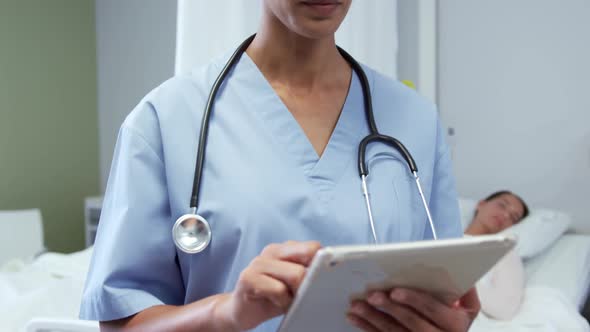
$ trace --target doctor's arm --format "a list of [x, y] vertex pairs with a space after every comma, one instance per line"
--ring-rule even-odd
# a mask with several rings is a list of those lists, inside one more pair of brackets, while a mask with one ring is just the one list
[[216, 304], [228, 295], [226, 294], [218, 294], [190, 304], [182, 306], [160, 305], [154, 306], [144, 310], [132, 316], [117, 320], [100, 322], [100, 331], [104, 332], [127, 331], [196, 331], [231, 331], [229, 322], [216, 317]]
[[228, 332], [249, 330], [269, 319], [286, 313], [305, 274], [306, 268], [321, 245], [316, 242], [297, 242], [289, 241], [281, 244], [272, 244], [266, 247], [260, 255], [255, 258], [241, 274], [234, 291], [230, 293], [219, 294], [188, 304], [180, 306], [160, 305], [148, 308], [128, 318], [112, 321], [101, 322], [100, 327], [102, 332], [127, 331], [173, 331], [177, 332], [186, 331], [221, 331]]

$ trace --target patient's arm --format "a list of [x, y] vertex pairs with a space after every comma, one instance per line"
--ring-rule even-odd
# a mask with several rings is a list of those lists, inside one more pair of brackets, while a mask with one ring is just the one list
[[515, 316], [519, 309], [523, 298], [525, 282], [525, 274], [522, 262], [515, 250], [512, 250], [489, 271], [477, 284], [477, 290], [480, 297], [481, 305], [481, 310], [488, 316], [495, 319], [504, 320], [508, 320]]

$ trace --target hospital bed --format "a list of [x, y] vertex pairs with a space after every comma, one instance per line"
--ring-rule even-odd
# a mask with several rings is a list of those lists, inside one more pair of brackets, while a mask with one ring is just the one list
[[[562, 212], [543, 209], [531, 209], [530, 216], [517, 225], [506, 230], [520, 238], [516, 250], [524, 263], [525, 279], [522, 301], [517, 313], [509, 320], [494, 320], [482, 310], [470, 330], [471, 332], [512, 331], [535, 331], [540, 332], [551, 331], [590, 332], [588, 321], [580, 314], [587, 300], [590, 289], [590, 234], [575, 234], [570, 232], [584, 221], [572, 221], [570, 216]], [[461, 216], [464, 229], [471, 222], [477, 201], [460, 198]]]
[[45, 251], [43, 241], [42, 216], [38, 209], [12, 211], [0, 211], [0, 332], [26, 331], [33, 332], [99, 332], [97, 322], [80, 321], [76, 319], [78, 312], [82, 290], [92, 252], [91, 248], [71, 254], [60, 254]]
[[566, 298], [578, 308], [578, 310], [582, 310], [588, 298], [588, 294], [590, 289], [590, 235], [570, 234], [565, 234], [553, 245], [551, 249], [525, 263], [525, 269], [527, 277], [527, 285], [532, 286], [540, 285], [549, 287], [560, 290]]
[[471, 332], [512, 331], [535, 331], [539, 332], [550, 331], [557, 331], [585, 332], [590, 331], [588, 323], [580, 314], [588, 297], [590, 279], [590, 235], [564, 234], [547, 250], [538, 256], [525, 262], [526, 282], [524, 293], [524, 298], [518, 313], [511, 320], [505, 321], [496, 320], [486, 317], [485, 313], [480, 313], [470, 330]]
[[[0, 263], [0, 331], [37, 332], [99, 332], [97, 322], [83, 321], [77, 319], [80, 300], [87, 269], [91, 259], [92, 248], [71, 254], [44, 253], [33, 259], [18, 258]], [[589, 331], [582, 323], [579, 312], [587, 299], [590, 281], [590, 235], [572, 234], [564, 234], [549, 248], [539, 255], [525, 262], [526, 280], [525, 305], [512, 321], [495, 321], [480, 314], [470, 332], [504, 331]], [[3, 226], [2, 214], [0, 212], [0, 231]], [[23, 243], [29, 243], [30, 239], [21, 239]], [[42, 246], [31, 243], [37, 249]]]

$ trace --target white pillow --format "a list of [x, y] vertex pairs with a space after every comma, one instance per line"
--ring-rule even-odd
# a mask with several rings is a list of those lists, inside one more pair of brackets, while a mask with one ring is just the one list
[[516, 250], [523, 259], [531, 258], [541, 253], [555, 243], [567, 230], [571, 223], [571, 218], [568, 214], [554, 210], [540, 209], [535, 209], [524, 219], [515, 225], [510, 227], [502, 232], [516, 235], [518, 239]]
[[22, 259], [28, 262], [44, 250], [43, 233], [43, 225], [41, 211], [38, 209], [30, 209], [28, 210], [0, 210], [0, 265], [12, 259]]
[[[553, 245], [558, 238], [567, 231], [571, 223], [571, 217], [567, 214], [559, 211], [546, 209], [532, 209], [529, 215], [517, 224], [506, 229], [501, 233], [508, 233], [516, 235], [518, 239], [516, 250], [521, 258], [526, 259], [534, 257]], [[472, 220], [478, 203], [478, 201], [470, 199], [460, 198], [459, 203], [463, 230], [465, 230]]]
[[461, 223], [464, 231], [468, 227], [472, 220], [478, 203], [478, 201], [470, 199], [463, 198], [459, 198], [459, 203]]

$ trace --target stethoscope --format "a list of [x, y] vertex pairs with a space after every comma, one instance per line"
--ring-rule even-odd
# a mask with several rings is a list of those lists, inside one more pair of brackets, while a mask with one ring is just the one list
[[[228, 74], [235, 65], [255, 37], [253, 34], [241, 44], [232, 55], [217, 78], [210, 92], [202, 120], [195, 172], [192, 194], [190, 202], [191, 211], [177, 219], [172, 230], [175, 245], [182, 251], [190, 254], [199, 253], [207, 248], [212, 238], [212, 233], [210, 225], [205, 218], [197, 214], [200, 189], [210, 117], [217, 92]], [[430, 226], [434, 239], [437, 238], [430, 211], [425, 199], [418, 175], [418, 170], [415, 162], [410, 153], [402, 143], [396, 139], [379, 133], [374, 119], [369, 84], [365, 73], [359, 64], [354, 58], [338, 46], [340, 53], [352, 67], [359, 77], [362, 87], [366, 120], [371, 133], [360, 142], [358, 152], [358, 169], [362, 184], [362, 190], [367, 210], [374, 243], [378, 244], [378, 240], [375, 228], [366, 180], [369, 173], [365, 158], [366, 149], [369, 144], [375, 142], [380, 142], [394, 148], [402, 155], [414, 177]]]

